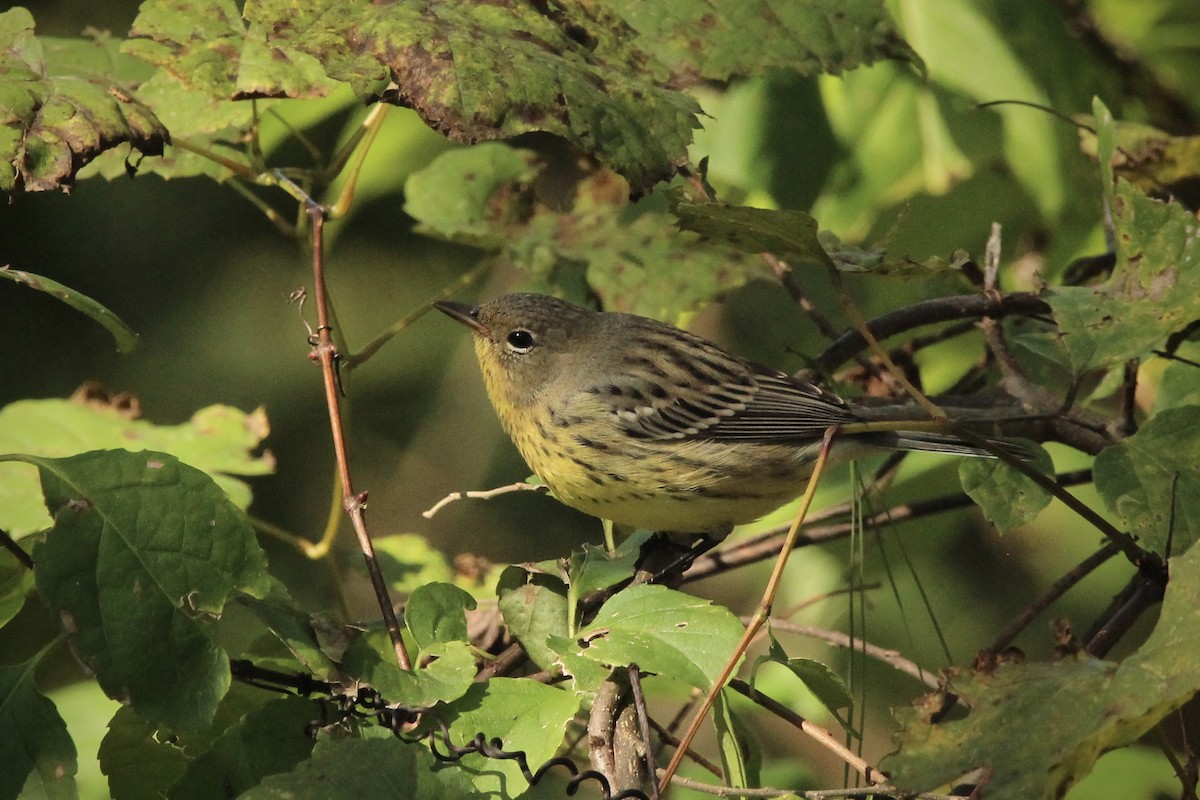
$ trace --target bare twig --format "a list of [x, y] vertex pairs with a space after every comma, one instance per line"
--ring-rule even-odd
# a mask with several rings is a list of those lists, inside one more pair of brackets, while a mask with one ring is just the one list
[[[689, 748], [686, 752], [686, 757], [719, 779], [723, 777], [722, 770], [716, 765], [694, 750]], [[667, 728], [658, 723], [652, 717], [648, 721], [650, 726], [658, 735], [663, 744], [673, 748], [679, 748], [679, 739]], [[681, 713], [673, 722], [676, 728], [682, 721], [685, 715]], [[682, 709], [684, 712], [691, 707], [690, 703], [684, 705]]]
[[[644, 751], [644, 758], [648, 776], [656, 776], [656, 762], [653, 745], [650, 734], [649, 718], [640, 678], [639, 668], [635, 664], [631, 664], [627, 667], [629, 684], [632, 692], [633, 702], [637, 715]], [[650, 779], [652, 800], [659, 800], [661, 795], [656, 780]]]
[[808, 721], [790, 709], [752, 687], [741, 679], [734, 679], [729, 682], [729, 687], [794, 726], [838, 757], [852, 769], [873, 784], [880, 785], [886, 783], [888, 776], [873, 767], [844, 746], [828, 731]]
[[673, 785], [711, 795], [721, 797], [758, 797], [767, 798], [796, 796], [795, 790], [768, 788], [741, 788], [708, 784], [676, 775], [672, 780]]
[[1114, 613], [1106, 619], [1085, 646], [1085, 652], [1097, 658], [1103, 658], [1146, 610], [1161, 601], [1166, 588], [1159, 576], [1151, 574], [1146, 570], [1139, 570], [1133, 577]]
[[446, 506], [455, 501], [466, 499], [490, 499], [497, 496], [518, 491], [532, 491], [540, 493], [548, 493], [549, 489], [546, 485], [519, 482], [487, 490], [462, 491], [450, 493], [427, 510], [421, 513], [424, 518], [431, 518]]
[[[323, 259], [323, 236], [325, 209], [292, 183], [293, 194], [298, 191], [311, 220], [314, 297], [318, 318], [317, 339], [310, 357], [319, 362], [321, 366], [332, 439], [342, 492], [343, 507], [350, 518], [358, 539], [381, 613], [399, 666], [404, 669], [412, 669], [396, 615], [365, 521], [366, 492], [356, 493], [353, 487], [340, 407], [340, 390], [337, 374], [338, 353], [333, 343]], [[281, 185], [291, 184], [281, 176]]]
[[21, 565], [30, 570], [34, 569], [34, 562], [31, 556], [12, 539], [6, 531], [0, 530], [0, 544], [14, 556]]
[[[947, 321], [977, 318], [990, 315], [995, 317], [1011, 315], [1034, 316], [1048, 314], [1050, 310], [1048, 304], [1035, 294], [1018, 292], [995, 299], [976, 294], [937, 298], [916, 303], [879, 316], [867, 322], [866, 328], [878, 339], [884, 339], [915, 328]], [[832, 372], [841, 364], [866, 347], [866, 340], [858, 330], [843, 332], [815, 361], [817, 368], [824, 372]]]
[[761, 600], [741, 639], [710, 689], [699, 705], [687, 729], [681, 739], [681, 747], [673, 755], [660, 782], [660, 791], [665, 791], [671, 778], [679, 767], [686, 749], [690, 744], [715, 700], [717, 694], [729, 679], [746, 649], [768, 617], [790, 554], [796, 540], [799, 529], [803, 525], [825, 467], [838, 427], [834, 424], [826, 429], [822, 444], [794, 519], [787, 533], [772, 572], [768, 580]]
[[773, 629], [822, 641], [833, 646], [851, 649], [861, 652], [898, 670], [913, 677], [933, 689], [940, 687], [935, 673], [922, 668], [914, 662], [904, 657], [897, 651], [883, 648], [841, 632], [817, 627], [799, 625], [786, 620], [773, 618], [769, 621]]
[[1109, 542], [1053, 583], [1044, 593], [1027, 606], [997, 634], [991, 644], [984, 648], [983, 653], [994, 656], [1009, 646], [1019, 633], [1025, 629], [1036, 617], [1077, 583], [1117, 553], [1117, 549], [1113, 543]]
[[406, 329], [433, 309], [432, 301], [450, 299], [475, 283], [486, 274], [492, 265], [492, 260], [483, 260], [479, 264], [439, 290], [432, 298], [394, 323], [358, 351], [346, 357], [344, 369], [348, 372], [365, 362], [395, 336]]

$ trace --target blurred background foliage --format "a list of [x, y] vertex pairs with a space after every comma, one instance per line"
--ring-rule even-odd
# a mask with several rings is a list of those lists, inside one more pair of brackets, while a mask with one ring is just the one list
[[[1098, 94], [1121, 120], [1145, 122], [1174, 133], [1195, 133], [1200, 108], [1200, 7], [1193, 0], [1010, 2], [1002, 0], [895, 0], [889, 5], [905, 37], [927, 63], [928, 82], [904, 64], [883, 63], [838, 76], [803, 78], [781, 72], [694, 92], [707, 116], [691, 151], [693, 163], [708, 158], [708, 179], [724, 202], [805, 210], [846, 242], [877, 243], [920, 260], [962, 249], [979, 259], [992, 221], [1004, 226], [1004, 281], [1009, 288], [1034, 288], [1078, 257], [1103, 252], [1099, 177], [1073, 126], [1043, 110], [1014, 105], [978, 110], [977, 102], [1017, 100], [1044, 105], [1063, 116], [1088, 112]], [[123, 357], [95, 324], [48, 296], [0, 283], [1, 406], [21, 398], [64, 397], [88, 379], [137, 396], [146, 419], [177, 424], [212, 402], [267, 410], [278, 471], [252, 480], [254, 515], [299, 536], [318, 537], [331, 505], [332, 456], [318, 370], [307, 358], [306, 331], [288, 295], [311, 279], [306, 252], [226, 186], [205, 179], [167, 180], [147, 177], [83, 180], [70, 192], [18, 195], [0, 206], [0, 262], [52, 277], [107, 304], [142, 336], [139, 350]], [[494, 487], [526, 478], [527, 470], [491, 414], [466, 336], [445, 318], [424, 317], [390, 343], [348, 382], [349, 447], [359, 489], [370, 491], [370, 520], [375, 534], [420, 533], [450, 558], [469, 553], [498, 563], [547, 559], [600, 537], [600, 524], [533, 493], [454, 503], [429, 520], [420, 513], [451, 491]], [[954, 663], [964, 663], [1035, 594], [1098, 546], [1098, 535], [1056, 503], [1031, 524], [1001, 537], [972, 510], [894, 526], [862, 549], [869, 590], [861, 635], [935, 670], [948, 663], [916, 588], [923, 588]], [[404, 180], [452, 145], [405, 109], [392, 109], [366, 163], [351, 215], [331, 225], [328, 270], [338, 316], [349, 343], [359, 346], [478, 264], [479, 250], [418, 235], [404, 209]], [[795, 371], [826, 342], [774, 281], [751, 280], [693, 318], [689, 327], [763, 363]], [[1112, 754], [1070, 798], [1157, 797], [1172, 784], [1164, 759], [1132, 749]], [[1016, 643], [1037, 659], [1053, 651], [1048, 618], [1067, 617], [1083, 628], [1127, 578], [1127, 566], [1115, 559], [1072, 592]], [[86, 26], [124, 33], [138, 10], [135, 2], [61, 0], [29, 4], [41, 35], [75, 36]], [[847, 542], [805, 550], [793, 561], [779, 609], [843, 587], [855, 553]], [[281, 113], [328, 153], [362, 119], [364, 109], [347, 92], [319, 102], [281, 103]], [[294, 549], [263, 537], [273, 568], [309, 608], [336, 608], [339, 589], [328, 564], [308, 562]], [[888, 706], [908, 700], [917, 688], [899, 674], [871, 664], [866, 675], [866, 757], [872, 761], [890, 749]], [[86, 770], [87, 731], [110, 716], [72, 698], [85, 695], [109, 706], [64, 654], [43, 683], [60, 685], [59, 707], [74, 727]], [[850, 280], [867, 316], [960, 286], [951, 274], [924, 280]], [[955, 467], [942, 459], [913, 457], [883, 502], [893, 504], [957, 492]], [[921, 353], [926, 388], [945, 389], [982, 351], [978, 342], [958, 340]], [[56, 623], [31, 602], [0, 643], [6, 664], [30, 656]], [[358, 550], [348, 534], [336, 546], [331, 565], [349, 592], [351, 617], [373, 616]], [[766, 566], [691, 587], [745, 614], [758, 593]], [[531, 286], [527, 274], [500, 263], [458, 299], [471, 300]], [[303, 162], [307, 155], [283, 127], [267, 119], [262, 138], [271, 163]], [[797, 621], [845, 628], [850, 604], [838, 595], [801, 612]], [[764, 690], [820, 717], [796, 682], [767, 670]], [[815, 304], [841, 320], [823, 275], [804, 282]], [[760, 742], [770, 757], [787, 755], [793, 735], [766, 728]], [[803, 743], [796, 743], [813, 776], [841, 767]], [[768, 762], [763, 782], [776, 785], [800, 767], [788, 759]], [[845, 471], [826, 482], [821, 500], [838, 503], [850, 493]], [[794, 651], [838, 665], [843, 656], [813, 645], [791, 644]], [[1060, 447], [1052, 451], [1059, 471], [1084, 466], [1085, 461]], [[1103, 507], [1087, 487], [1076, 491], [1093, 508]]]

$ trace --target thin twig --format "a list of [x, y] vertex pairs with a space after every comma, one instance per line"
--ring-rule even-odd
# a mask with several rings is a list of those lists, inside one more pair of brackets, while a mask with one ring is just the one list
[[549, 488], [543, 484], [531, 484], [523, 481], [487, 490], [462, 491], [450, 493], [424, 512], [422, 512], [422, 516], [428, 519], [433, 517], [443, 508], [453, 502], [465, 499], [489, 499], [504, 494], [521, 491], [532, 491], [544, 494], [549, 492]]
[[729, 682], [728, 686], [795, 727], [831, 752], [868, 781], [875, 785], [885, 784], [888, 776], [873, 767], [844, 746], [828, 731], [810, 722], [777, 701], [755, 689], [741, 679], [734, 679]]
[[343, 506], [354, 527], [383, 619], [392, 643], [397, 662], [402, 669], [412, 669], [396, 615], [365, 521], [366, 492], [356, 493], [352, 481], [339, 401], [340, 389], [336, 371], [338, 355], [332, 339], [323, 257], [323, 234], [325, 215], [323, 207], [305, 195], [304, 200], [312, 224], [312, 250], [314, 285], [314, 299], [318, 316], [317, 340], [311, 356], [321, 364], [332, 439], [342, 492]]
[[392, 324], [389, 328], [374, 338], [358, 351], [347, 356], [345, 360], [344, 369], [349, 372], [366, 361], [395, 336], [406, 329], [434, 308], [431, 303], [438, 300], [446, 300], [458, 294], [478, 281], [492, 266], [492, 260], [485, 260], [442, 288], [430, 301], [423, 304]]
[[[689, 748], [685, 754], [689, 759], [719, 779], [723, 777], [722, 770], [716, 765], [694, 750]], [[679, 739], [667, 728], [656, 722], [652, 717], [647, 720], [650, 726], [658, 735], [663, 745], [678, 749]], [[672, 722], [682, 722], [683, 715]], [[690, 704], [684, 704], [684, 709], [690, 708]]]
[[851, 649], [861, 652], [898, 670], [913, 677], [933, 689], [939, 689], [939, 684], [935, 673], [922, 668], [914, 662], [904, 657], [897, 651], [883, 648], [841, 632], [817, 627], [800, 625], [774, 617], [769, 621], [773, 629], [822, 641], [833, 646]]
[[[1019, 292], [994, 299], [974, 294], [937, 298], [920, 302], [880, 315], [867, 322], [866, 328], [876, 339], [884, 339], [915, 328], [942, 322], [987, 316], [997, 317], [1011, 315], [1033, 316], [1048, 314], [1050, 309], [1047, 303], [1036, 294]], [[858, 330], [850, 330], [840, 336], [815, 359], [816, 367], [823, 372], [832, 372], [840, 365], [868, 346], [865, 339]]]
[[1165, 588], [1159, 577], [1140, 570], [1133, 577], [1124, 601], [1089, 640], [1084, 649], [1090, 655], [1097, 658], [1103, 658], [1146, 610], [1161, 601], [1164, 594]]
[[[644, 754], [648, 776], [656, 776], [656, 762], [654, 750], [650, 735], [649, 718], [641, 683], [639, 669], [635, 664], [631, 664], [627, 667], [629, 683], [632, 693], [633, 701], [639, 724], [639, 728], [643, 744]], [[651, 778], [650, 783], [652, 800], [659, 800], [661, 795], [656, 781]]]
[[705, 717], [715, 701], [717, 694], [729, 679], [749, 644], [768, 617], [799, 529], [803, 525], [825, 467], [838, 427], [832, 424], [826, 429], [821, 446], [796, 514], [767, 583], [761, 600], [739, 643], [693, 715], [691, 722], [681, 739], [681, 748], [675, 752], [664, 773], [665, 777], [660, 782], [660, 790], [664, 791], [681, 762], [685, 751], [697, 733]]
[[30, 570], [34, 569], [34, 562], [31, 556], [12, 539], [6, 531], [0, 530], [0, 544], [14, 556], [21, 565]]
[[768, 788], [743, 788], [708, 784], [676, 775], [672, 780], [673, 785], [711, 795], [722, 797], [761, 797], [766, 798], [796, 796], [795, 790]]
[[1104, 546], [1077, 565], [1056, 581], [1040, 596], [1027, 606], [997, 634], [991, 644], [984, 648], [983, 653], [994, 656], [1009, 646], [1017, 636], [1041, 613], [1081, 580], [1107, 561], [1118, 552], [1113, 542], [1107, 542]]

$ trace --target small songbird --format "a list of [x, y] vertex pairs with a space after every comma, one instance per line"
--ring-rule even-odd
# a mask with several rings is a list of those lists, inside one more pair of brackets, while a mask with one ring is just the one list
[[[828, 427], [865, 422], [863, 410], [814, 385], [745, 360], [704, 339], [660, 321], [630, 314], [592, 311], [549, 296], [511, 293], [474, 307], [452, 302], [434, 302], [436, 308], [472, 329], [477, 359], [492, 403], [503, 426], [530, 467], [563, 503], [593, 516], [641, 529], [723, 536], [736, 524], [751, 522], [802, 494]], [[914, 430], [878, 430], [838, 436], [832, 455], [842, 461], [882, 449], [917, 450], [986, 457], [991, 454], [949, 434]], [[911, 424], [929, 426], [927, 418]]]

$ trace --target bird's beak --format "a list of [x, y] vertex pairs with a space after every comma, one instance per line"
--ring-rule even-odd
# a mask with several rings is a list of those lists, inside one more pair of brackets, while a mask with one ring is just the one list
[[493, 338], [490, 330], [479, 321], [478, 316], [480, 310], [478, 306], [474, 307], [459, 303], [448, 301], [433, 301], [432, 306], [456, 321], [461, 323], [472, 329], [475, 333], [489, 339]]

